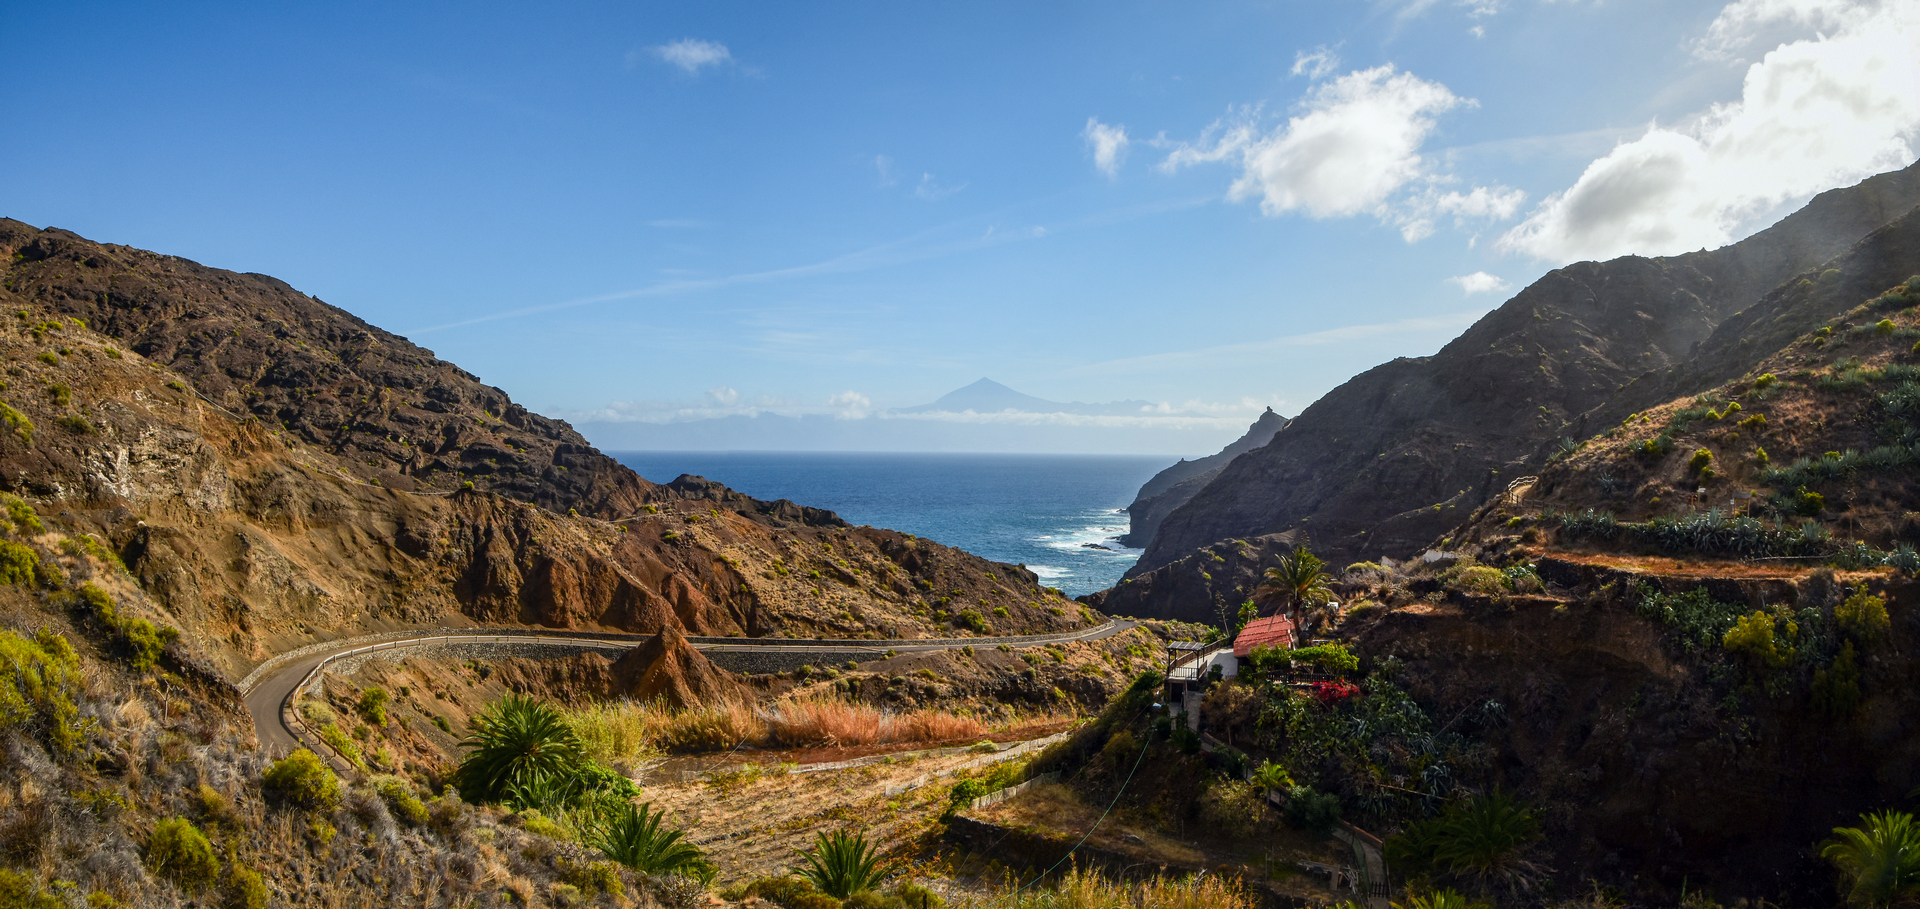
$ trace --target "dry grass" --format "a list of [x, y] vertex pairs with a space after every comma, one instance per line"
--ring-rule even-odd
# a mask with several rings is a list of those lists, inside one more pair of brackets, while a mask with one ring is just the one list
[[1174, 878], [1162, 877], [1131, 884], [1111, 880], [1097, 873], [1076, 869], [1067, 872], [1051, 889], [1033, 889], [1021, 894], [1011, 887], [999, 893], [955, 902], [956, 909], [1252, 909], [1256, 902], [1236, 883], [1215, 875]]
[[691, 752], [723, 751], [743, 745], [766, 744], [781, 747], [850, 747], [903, 743], [931, 743], [975, 740], [989, 733], [990, 727], [977, 718], [927, 708], [898, 714], [864, 704], [824, 698], [793, 701], [768, 709], [741, 702], [729, 702], [678, 711], [658, 703], [643, 704], [630, 701], [605, 702], [564, 709], [568, 722], [588, 745], [590, 756], [605, 763], [636, 762], [662, 751]]

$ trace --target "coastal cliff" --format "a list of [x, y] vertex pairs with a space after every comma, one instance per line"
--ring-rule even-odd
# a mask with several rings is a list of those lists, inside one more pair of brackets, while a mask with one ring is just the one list
[[1289, 421], [1268, 408], [1249, 428], [1244, 435], [1213, 455], [1189, 461], [1184, 459], [1156, 474], [1145, 483], [1126, 510], [1130, 519], [1129, 532], [1118, 539], [1123, 545], [1133, 548], [1147, 548], [1159, 525], [1172, 511], [1189, 500], [1215, 478], [1226, 465], [1241, 454], [1266, 445]]

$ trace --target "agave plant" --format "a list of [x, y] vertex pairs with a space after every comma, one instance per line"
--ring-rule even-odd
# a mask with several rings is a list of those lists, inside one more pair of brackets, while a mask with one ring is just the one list
[[629, 804], [602, 813], [598, 819], [588, 825], [585, 841], [615, 861], [636, 871], [649, 874], [678, 874], [701, 879], [709, 866], [696, 845], [683, 841], [684, 831], [662, 828], [665, 811], [653, 812], [649, 804]]
[[855, 893], [872, 888], [881, 878], [881, 862], [877, 850], [865, 840], [864, 835], [841, 830], [829, 837], [824, 833], [817, 834], [813, 849], [799, 853], [808, 867], [795, 869], [800, 876], [810, 881], [821, 891], [843, 900]]
[[1862, 815], [1862, 828], [1834, 828], [1834, 838], [1823, 845], [1821, 855], [1840, 869], [1851, 881], [1847, 900], [1857, 905], [1884, 906], [1897, 899], [1920, 893], [1920, 825], [1915, 824], [1912, 815], [1903, 812], [1888, 811], [1877, 814]]
[[459, 744], [470, 750], [456, 771], [456, 783], [463, 797], [474, 802], [496, 802], [507, 798], [517, 790], [530, 794], [546, 792], [579, 774], [588, 761], [582, 741], [554, 708], [535, 699], [509, 694], [470, 722], [469, 735]]

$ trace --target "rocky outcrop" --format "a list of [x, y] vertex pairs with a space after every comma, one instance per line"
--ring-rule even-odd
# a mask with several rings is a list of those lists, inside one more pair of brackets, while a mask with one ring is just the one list
[[1138, 578], [1217, 540], [1300, 530], [1333, 563], [1412, 552], [1434, 541], [1517, 476], [1535, 471], [1554, 451], [1559, 439], [1578, 440], [1601, 428], [1582, 419], [1640, 377], [1679, 367], [1730, 317], [1756, 303], [1764, 292], [1832, 258], [1920, 201], [1920, 165], [1827, 193], [1766, 231], [1720, 250], [1653, 259], [1633, 257], [1571, 265], [1542, 277], [1432, 357], [1395, 360], [1353, 378], [1306, 409], [1272, 443], [1234, 460], [1187, 503], [1168, 515], [1130, 577]]
[[619, 658], [611, 667], [613, 695], [644, 703], [660, 701], [682, 708], [714, 704], [732, 698], [746, 700], [748, 693], [730, 674], [716, 667], [687, 641], [677, 628], [665, 628], [657, 635]]
[[1189, 461], [1184, 459], [1158, 473], [1144, 484], [1127, 510], [1130, 520], [1129, 532], [1118, 539], [1123, 545], [1133, 548], [1146, 548], [1151, 542], [1158, 527], [1168, 514], [1189, 500], [1217, 476], [1226, 465], [1241, 454], [1268, 444], [1276, 434], [1287, 425], [1288, 420], [1267, 408], [1243, 436], [1213, 455]]

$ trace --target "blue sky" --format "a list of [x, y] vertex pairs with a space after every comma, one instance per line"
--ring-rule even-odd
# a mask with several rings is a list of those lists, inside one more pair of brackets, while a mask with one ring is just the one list
[[1156, 450], [1216, 448], [1268, 404], [1290, 415], [1353, 374], [1394, 356], [1427, 354], [1545, 270], [1581, 258], [1682, 251], [1742, 237], [1822, 190], [1912, 162], [1920, 135], [1919, 0], [1272, 2], [1268, 3], [636, 4], [42, 4], [8, 10], [0, 66], [13, 90], [0, 214], [234, 269], [270, 273], [450, 358], [533, 408], [590, 425], [774, 412], [872, 419], [988, 376], [1033, 395], [1061, 401], [1148, 400], [1210, 424]]

